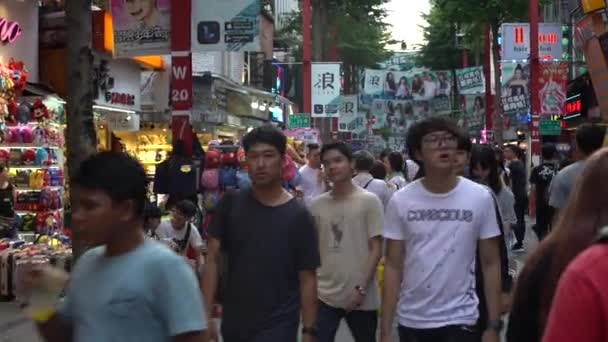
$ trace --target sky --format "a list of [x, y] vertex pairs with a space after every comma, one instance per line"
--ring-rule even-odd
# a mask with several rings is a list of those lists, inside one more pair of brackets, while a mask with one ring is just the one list
[[[407, 43], [408, 49], [414, 49], [418, 45], [423, 43], [422, 31], [418, 26], [426, 24], [420, 13], [429, 13], [430, 5], [428, 0], [393, 0], [385, 6], [388, 12], [387, 22], [392, 25], [392, 38], [400, 41], [403, 40]], [[400, 49], [400, 46], [390, 46], [391, 49]]]

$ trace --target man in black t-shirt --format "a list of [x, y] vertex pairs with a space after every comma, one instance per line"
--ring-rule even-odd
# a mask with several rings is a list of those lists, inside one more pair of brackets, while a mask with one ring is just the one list
[[536, 197], [536, 223], [534, 230], [541, 241], [550, 230], [554, 212], [553, 208], [549, 204], [549, 187], [553, 178], [558, 172], [557, 148], [551, 144], [545, 144], [542, 148], [542, 153], [543, 163], [532, 169], [531, 173], [530, 182], [532, 186], [532, 190]]
[[[222, 333], [224, 342], [264, 342], [269, 341], [296, 342], [301, 318], [302, 324], [303, 342], [312, 342], [317, 334], [315, 326], [317, 298], [316, 271], [320, 264], [318, 240], [313, 218], [303, 204], [282, 188], [281, 167], [286, 148], [286, 137], [273, 126], [264, 126], [252, 130], [243, 140], [252, 188], [238, 193], [227, 193], [217, 206], [209, 231], [208, 257], [203, 277], [203, 285], [208, 313], [211, 314], [221, 273], [221, 291], [223, 308]], [[215, 327], [210, 323], [210, 339], [218, 341]], [[225, 267], [220, 271], [220, 256]]]
[[514, 228], [516, 238], [516, 242], [512, 247], [513, 252], [523, 252], [524, 248], [523, 243], [525, 236], [526, 227], [525, 216], [528, 205], [527, 188], [527, 179], [525, 166], [522, 160], [524, 156], [520, 148], [514, 145], [508, 145], [505, 147], [504, 154], [508, 163], [507, 166], [510, 171], [511, 188], [515, 198], [515, 203], [514, 207], [517, 218], [517, 223]]

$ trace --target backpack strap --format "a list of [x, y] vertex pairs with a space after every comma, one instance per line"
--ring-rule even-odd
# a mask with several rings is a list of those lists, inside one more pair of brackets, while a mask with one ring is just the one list
[[364, 185], [363, 189], [367, 189], [370, 184], [371, 184], [374, 179], [373, 177], [372, 179], [371, 179]]

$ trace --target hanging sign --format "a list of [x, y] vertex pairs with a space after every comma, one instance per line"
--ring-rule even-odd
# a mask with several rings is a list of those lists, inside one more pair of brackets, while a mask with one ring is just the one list
[[485, 84], [484, 80], [483, 67], [479, 66], [480, 67], [465, 68], [456, 70], [456, 75], [459, 92], [462, 96], [463, 95], [482, 93], [485, 91]]
[[310, 116], [307, 114], [293, 114], [288, 116], [288, 126], [290, 129], [301, 128], [310, 128], [311, 124], [310, 120]]
[[317, 117], [321, 118], [328, 117], [339, 117], [341, 104], [342, 103], [341, 90], [340, 63], [312, 63], [311, 81], [312, 117]]
[[[502, 60], [515, 60], [519, 61], [529, 59], [530, 49], [530, 27], [529, 23], [506, 23], [501, 26], [502, 38]], [[539, 47], [539, 59], [562, 59], [563, 50], [562, 39], [562, 25], [559, 23], [539, 23], [539, 31], [538, 35]]]
[[357, 115], [358, 111], [358, 96], [354, 95], [342, 96], [342, 103], [339, 116], [338, 123], [338, 131], [346, 132], [351, 131], [348, 128], [348, 123], [352, 122]]
[[553, 115], [561, 115], [565, 114], [565, 110], [564, 106], [567, 98], [566, 91], [568, 75], [568, 62], [559, 62], [555, 63], [552, 62], [548, 63], [540, 63], [540, 86], [541, 88], [537, 95], [541, 104], [540, 114], [544, 119]]
[[0, 17], [0, 42], [4, 43], [8, 43], [10, 44], [14, 43], [17, 39], [22, 33], [22, 29], [19, 23], [15, 21], [11, 22], [6, 17]]

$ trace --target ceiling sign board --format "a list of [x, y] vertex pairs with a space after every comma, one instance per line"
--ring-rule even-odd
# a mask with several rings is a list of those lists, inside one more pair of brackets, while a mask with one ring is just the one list
[[[502, 42], [502, 60], [525, 60], [529, 59], [530, 49], [530, 27], [529, 23], [506, 23], [501, 26]], [[563, 50], [562, 41], [562, 25], [559, 23], [539, 23], [539, 32], [538, 36], [539, 44], [539, 59], [562, 59]]]

